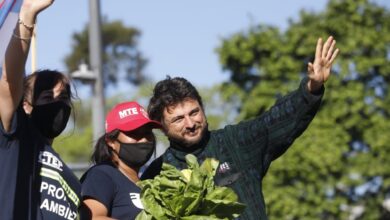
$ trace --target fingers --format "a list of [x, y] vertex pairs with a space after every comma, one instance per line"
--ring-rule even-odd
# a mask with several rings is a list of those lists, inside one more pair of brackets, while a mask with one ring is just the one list
[[330, 36], [325, 43], [322, 50], [322, 58], [325, 58], [327, 56], [329, 49], [331, 46], [333, 39], [333, 38], [334, 37]]
[[[332, 65], [333, 62], [337, 56], [339, 52], [339, 48], [335, 49], [336, 44], [336, 40], [334, 40], [333, 36], [330, 36], [327, 40], [322, 47], [321, 52], [320, 58], [317, 59], [322, 60], [323, 60], [326, 67]], [[317, 43], [316, 59], [319, 55], [318, 54], [319, 50], [318, 52], [319, 44], [318, 46], [319, 40]]]
[[330, 64], [331, 65], [337, 56], [339, 52], [339, 49], [337, 48], [332, 55], [332, 57], [331, 57], [329, 62]]
[[322, 38], [319, 38], [317, 41], [316, 49], [315, 58], [315, 59], [319, 59], [321, 58], [322, 50]]
[[334, 52], [334, 48], [336, 44], [336, 41], [333, 39], [329, 48], [326, 55], [326, 60], [330, 60], [332, 56], [332, 55]]

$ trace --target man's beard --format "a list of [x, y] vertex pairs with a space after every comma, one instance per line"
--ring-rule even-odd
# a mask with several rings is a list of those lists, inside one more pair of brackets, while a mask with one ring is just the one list
[[188, 140], [185, 138], [179, 137], [175, 137], [173, 136], [167, 138], [172, 142], [173, 142], [181, 147], [186, 148], [191, 148], [195, 146], [201, 142], [204, 136], [208, 129], [208, 124], [207, 121], [201, 129], [200, 134], [197, 138], [198, 139], [192, 140]]

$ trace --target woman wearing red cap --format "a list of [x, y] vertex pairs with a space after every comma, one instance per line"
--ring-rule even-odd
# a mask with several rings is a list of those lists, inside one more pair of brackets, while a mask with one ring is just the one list
[[97, 142], [92, 158], [95, 165], [86, 172], [81, 179], [82, 187], [83, 206], [81, 210], [81, 219], [134, 219], [143, 208], [140, 198], [140, 189], [136, 186], [136, 182], [139, 181], [138, 173], [140, 168], [149, 160], [153, 153], [156, 145], [152, 128], [161, 128], [161, 124], [155, 121], [150, 120], [144, 108], [135, 102], [125, 102], [117, 105], [107, 114], [106, 121], [106, 132]]

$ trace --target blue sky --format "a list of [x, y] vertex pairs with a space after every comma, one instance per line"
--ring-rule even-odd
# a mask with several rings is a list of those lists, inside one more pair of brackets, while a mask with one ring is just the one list
[[[198, 86], [209, 86], [224, 81], [228, 78], [228, 74], [223, 72], [219, 63], [217, 55], [213, 50], [220, 45], [221, 39], [242, 30], [247, 30], [250, 25], [262, 23], [278, 26], [283, 29], [287, 27], [289, 18], [297, 18], [301, 9], [316, 11], [324, 10], [327, 0], [274, 0], [270, 1], [260, 0], [203, 0], [191, 1], [175, 0], [161, 1], [101, 0], [101, 14], [106, 16], [111, 20], [121, 19], [126, 25], [138, 28], [142, 33], [138, 43], [145, 57], [150, 61], [145, 71], [148, 76], [155, 80], [161, 80], [168, 74], [172, 76], [182, 76], [188, 79]], [[72, 34], [81, 30], [88, 20], [88, 0], [57, 0], [52, 7], [43, 12], [38, 18], [37, 68], [52, 68], [64, 70], [63, 60], [66, 54], [70, 53]], [[378, 4], [390, 6], [390, 1], [384, 0], [377, 0]]]

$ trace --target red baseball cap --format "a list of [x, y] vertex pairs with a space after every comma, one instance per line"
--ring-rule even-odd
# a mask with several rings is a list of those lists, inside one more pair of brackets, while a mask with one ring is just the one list
[[125, 102], [116, 105], [106, 116], [106, 124], [105, 122], [106, 134], [116, 129], [123, 131], [131, 131], [136, 129], [144, 125], [148, 124], [152, 126], [152, 128], [160, 128], [162, 127], [160, 123], [156, 121], [150, 119], [147, 113], [143, 107], [136, 102]]

